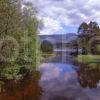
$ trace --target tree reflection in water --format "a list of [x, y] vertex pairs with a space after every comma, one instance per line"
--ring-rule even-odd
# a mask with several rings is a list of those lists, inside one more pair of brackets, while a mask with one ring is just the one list
[[99, 83], [100, 77], [100, 68], [96, 67], [94, 68], [90, 68], [90, 66], [89, 65], [81, 64], [80, 65], [80, 70], [77, 71], [78, 75], [78, 80], [80, 84], [83, 88], [89, 87], [90, 88], [96, 88], [98, 83]]
[[39, 100], [39, 99], [42, 94], [42, 89], [39, 85], [39, 81], [41, 74], [40, 76], [40, 72], [36, 71], [35, 70], [34, 74], [25, 76], [22, 80], [7, 80], [5, 79], [1, 81], [1, 87], [0, 100]]

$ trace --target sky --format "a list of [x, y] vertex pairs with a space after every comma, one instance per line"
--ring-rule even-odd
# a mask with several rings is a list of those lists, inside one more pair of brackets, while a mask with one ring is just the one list
[[28, 0], [26, 1], [31, 1], [33, 4], [38, 10], [38, 18], [42, 19], [43, 23], [43, 27], [41, 31], [40, 30], [40, 34], [58, 34], [73, 33], [77, 33], [77, 30], [80, 24], [85, 21], [85, 22], [89, 23], [91, 21], [97, 21], [99, 25], [100, 23], [100, 0]]

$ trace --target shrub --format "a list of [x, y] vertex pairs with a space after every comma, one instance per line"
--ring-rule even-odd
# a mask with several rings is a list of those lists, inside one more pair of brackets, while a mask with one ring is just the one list
[[49, 43], [51, 42], [44, 40], [46, 41], [43, 41], [41, 45], [41, 49], [43, 53], [52, 53], [53, 51], [53, 47], [52, 43]]

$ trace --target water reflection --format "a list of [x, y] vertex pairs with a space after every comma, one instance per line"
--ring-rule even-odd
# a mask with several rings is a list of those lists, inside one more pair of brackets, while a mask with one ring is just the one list
[[96, 64], [94, 65], [93, 63], [93, 69], [91, 65], [92, 65], [91, 63], [87, 65], [86, 64], [82, 64], [79, 66], [80, 68], [77, 72], [78, 76], [78, 80], [80, 84], [83, 88], [89, 87], [90, 88], [96, 88], [99, 83], [100, 77], [100, 67], [99, 69], [98, 64]]
[[39, 100], [42, 93], [42, 89], [39, 85], [38, 80], [39, 82], [40, 76], [41, 76], [39, 71], [34, 71], [34, 74], [30, 75], [30, 76], [28, 75], [21, 80], [4, 80], [4, 79], [0, 81], [1, 85], [0, 100]]
[[[100, 78], [99, 74], [100, 70], [97, 71], [97, 69], [92, 70], [86, 69], [87, 67], [74, 66], [73, 64], [57, 63], [43, 63], [39, 68], [41, 72], [42, 76], [41, 77], [40, 84], [43, 89], [43, 95], [42, 95], [40, 100], [100, 100], [100, 87], [99, 78]], [[96, 87], [97, 85], [97, 88], [94, 88], [92, 89], [88, 87]], [[98, 85], [95, 84], [98, 82]], [[86, 86], [83, 85], [85, 84]]]
[[[34, 71], [31, 75], [28, 73], [26, 74], [22, 80], [10, 80], [2, 79], [0, 82], [0, 100], [100, 100], [100, 81], [99, 83], [100, 77], [100, 70], [98, 66], [94, 67], [90, 67], [87, 65], [81, 64], [76, 66], [71, 63], [52, 62], [47, 62], [49, 63], [44, 63], [39, 66], [39, 71]], [[20, 72], [22, 72], [22, 73], [26, 70]]]

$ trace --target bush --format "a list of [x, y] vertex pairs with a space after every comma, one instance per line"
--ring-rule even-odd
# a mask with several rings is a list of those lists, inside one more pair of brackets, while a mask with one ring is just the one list
[[41, 49], [43, 53], [52, 53], [53, 51], [53, 47], [52, 43], [49, 43], [51, 42], [44, 40], [46, 41], [43, 41], [41, 45]]

